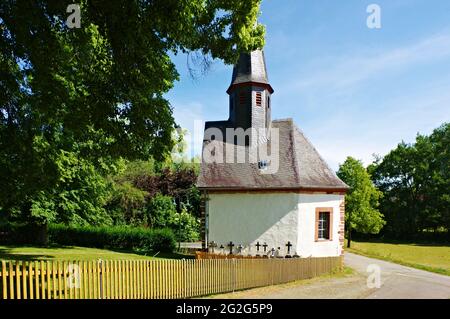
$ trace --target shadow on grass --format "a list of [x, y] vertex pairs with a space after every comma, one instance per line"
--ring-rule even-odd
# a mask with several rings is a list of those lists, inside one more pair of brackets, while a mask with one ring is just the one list
[[30, 254], [22, 253], [16, 253], [12, 252], [10, 248], [0, 248], [0, 260], [13, 260], [28, 261], [32, 261], [45, 260], [54, 259], [53, 255], [38, 254], [28, 253]]
[[[58, 259], [58, 254], [64, 251], [68, 255], [70, 255], [70, 250], [80, 248], [89, 248], [103, 250], [113, 252], [127, 254], [132, 254], [141, 256], [168, 259], [194, 259], [196, 256], [174, 252], [166, 252], [146, 253], [138, 251], [133, 251], [121, 249], [107, 248], [85, 247], [65, 246], [52, 244], [47, 246], [14, 245], [11, 245], [0, 247], [0, 260], [17, 260], [26, 261], [47, 260]], [[54, 254], [49, 254], [52, 252], [38, 252], [42, 249], [50, 249], [56, 253]], [[31, 251], [24, 251], [24, 249], [36, 250], [35, 252]], [[79, 251], [74, 254], [79, 256]]]

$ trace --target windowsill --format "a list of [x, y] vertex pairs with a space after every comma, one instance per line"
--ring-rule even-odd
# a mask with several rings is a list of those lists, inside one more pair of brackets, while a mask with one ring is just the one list
[[332, 242], [332, 240], [330, 239], [316, 239], [315, 242]]

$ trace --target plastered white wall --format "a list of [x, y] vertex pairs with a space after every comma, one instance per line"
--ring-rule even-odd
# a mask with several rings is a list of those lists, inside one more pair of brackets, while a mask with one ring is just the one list
[[[235, 193], [231, 194], [210, 194], [208, 205], [208, 222], [209, 228], [208, 235], [208, 241], [215, 241], [219, 246], [224, 245], [225, 251], [229, 251], [227, 244], [231, 241], [236, 244], [235, 249], [241, 244], [245, 247], [244, 254], [256, 254], [255, 244], [259, 241], [261, 245], [265, 242], [269, 245], [268, 249], [280, 247], [283, 253], [286, 249], [285, 245], [289, 241], [294, 244], [297, 243], [298, 220], [298, 205], [299, 195], [294, 193], [261, 194], [249, 193]], [[248, 248], [251, 244], [250, 252]]]
[[[337, 256], [341, 254], [341, 248], [339, 244], [339, 220], [340, 216], [339, 205], [343, 199], [343, 195], [330, 195], [287, 193], [232, 193], [230, 194], [210, 194], [207, 207], [208, 213], [208, 242], [213, 241], [225, 247], [225, 252], [229, 251], [227, 244], [231, 241], [235, 244], [234, 251], [240, 245], [244, 246], [243, 253], [255, 255], [256, 251], [255, 245], [259, 241], [261, 245], [265, 242], [269, 245], [268, 250], [280, 247], [281, 254], [285, 255], [287, 251], [286, 243], [290, 241], [293, 245], [291, 249], [291, 254], [296, 253], [302, 257], [308, 257]], [[332, 241], [315, 242], [315, 207], [333, 207], [333, 230]]]
[[[340, 212], [339, 206], [344, 198], [344, 195], [318, 194], [299, 194], [299, 205], [298, 232], [297, 253], [302, 257], [314, 257], [337, 256], [341, 255], [341, 247], [339, 241], [339, 234]], [[316, 207], [333, 207], [333, 216], [332, 239], [331, 241], [315, 241], [315, 213]]]

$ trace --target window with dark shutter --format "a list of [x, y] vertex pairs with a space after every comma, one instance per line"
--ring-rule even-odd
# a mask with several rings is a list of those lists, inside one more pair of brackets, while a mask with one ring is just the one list
[[257, 106], [261, 106], [262, 104], [262, 93], [260, 92], [256, 92], [256, 104]]

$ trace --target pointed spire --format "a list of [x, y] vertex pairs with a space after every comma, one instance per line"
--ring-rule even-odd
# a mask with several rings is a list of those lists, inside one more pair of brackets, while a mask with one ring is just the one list
[[271, 94], [273, 90], [269, 83], [267, 73], [264, 55], [264, 52], [261, 50], [256, 50], [249, 53], [241, 53], [237, 65], [234, 66], [233, 71], [232, 80], [230, 86], [227, 91], [229, 93], [233, 87], [240, 84], [249, 83], [256, 83], [266, 85]]

